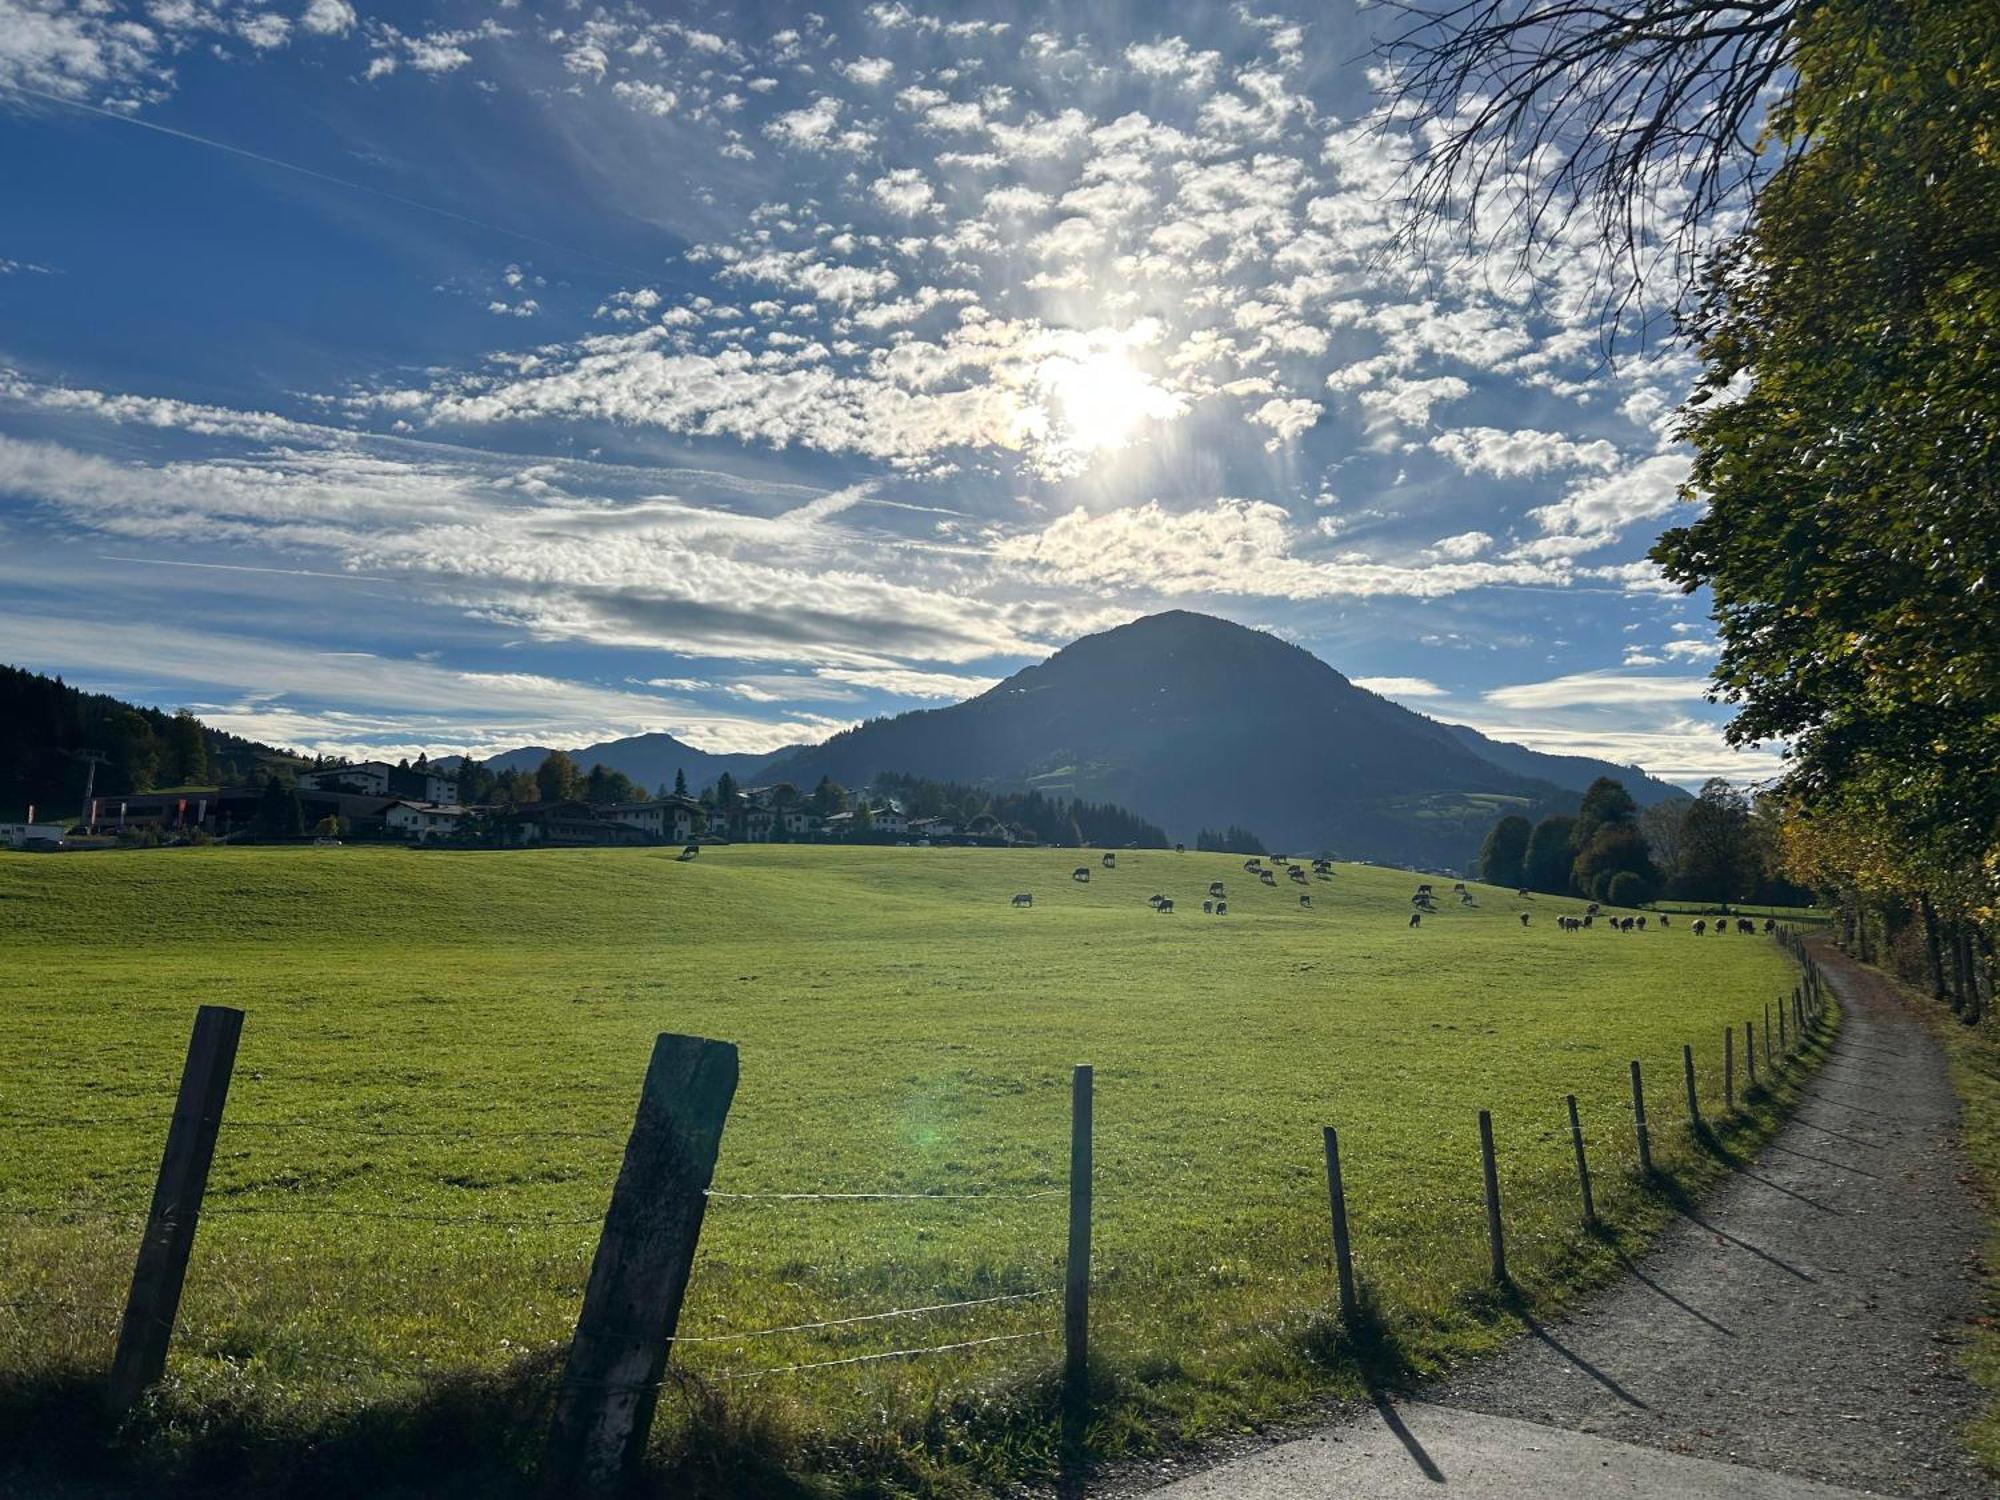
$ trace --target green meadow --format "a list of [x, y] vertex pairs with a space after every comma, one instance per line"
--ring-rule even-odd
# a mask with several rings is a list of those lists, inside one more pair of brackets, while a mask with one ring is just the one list
[[[732, 846], [681, 863], [667, 850], [477, 853], [375, 848], [194, 849], [0, 860], [0, 1420], [40, 1421], [56, 1463], [68, 1442], [176, 1474], [303, 1494], [368, 1492], [503, 1493], [532, 1467], [538, 1418], [572, 1324], [654, 1035], [673, 1030], [737, 1042], [742, 1073], [715, 1180], [719, 1193], [936, 1193], [935, 1200], [718, 1198], [711, 1204], [655, 1436], [659, 1474], [697, 1494], [950, 1494], [1059, 1467], [1050, 1400], [1057, 1342], [1062, 1271], [1070, 1066], [1096, 1067], [1095, 1454], [1252, 1426], [1308, 1398], [1422, 1376], [1507, 1338], [1522, 1307], [1552, 1307], [1612, 1273], [1669, 1211], [1663, 1199], [1719, 1170], [1688, 1130], [1680, 1048], [1695, 1044], [1701, 1096], [1726, 1148], [1749, 1145], [1780, 1100], [1722, 1121], [1722, 1037], [1794, 983], [1791, 961], [1769, 939], [1556, 929], [1582, 903], [1436, 882], [1440, 910], [1409, 928], [1410, 873], [1340, 864], [1330, 879], [1261, 888], [1232, 855], [1039, 851]], [[105, 1431], [87, 1392], [109, 1355], [194, 1010], [205, 1002], [248, 1013], [166, 1388], [125, 1427]], [[1335, 1325], [1320, 1126], [1340, 1128], [1357, 1265], [1378, 1323], [1358, 1339]], [[1488, 1286], [1476, 1111], [1493, 1111], [1515, 1294]], [[1665, 1196], [1632, 1174], [1628, 1062], [1642, 1061]], [[1582, 1233], [1564, 1094], [1578, 1096], [1607, 1229]], [[1000, 1296], [1020, 1300], [793, 1333], [762, 1330]], [[1004, 1343], [809, 1370], [784, 1367], [1020, 1334]], [[1227, 883], [1228, 916], [1200, 912], [1211, 879]]]

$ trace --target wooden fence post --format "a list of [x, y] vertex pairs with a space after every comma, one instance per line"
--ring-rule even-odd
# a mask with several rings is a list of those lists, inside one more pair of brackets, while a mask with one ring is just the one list
[[1734, 1095], [1734, 1030], [1732, 1026], [1725, 1026], [1724, 1071], [1725, 1099], [1725, 1114], [1733, 1114], [1735, 1108]]
[[1587, 1230], [1597, 1225], [1584, 1137], [1580, 1124], [1576, 1095], [1570, 1094], [1566, 1099], [1583, 1210], [1582, 1222]]
[[163, 1375], [236, 1056], [245, 1013], [228, 1007], [205, 1005], [198, 1008], [124, 1314], [109, 1383], [109, 1399], [114, 1410], [124, 1411]]
[[1697, 1132], [1702, 1128], [1702, 1121], [1698, 1099], [1695, 1067], [1691, 1044], [1683, 1044], [1685, 1087], [1690, 1129]]
[[1080, 1421], [1086, 1410], [1088, 1395], [1088, 1336], [1092, 1215], [1093, 1139], [1093, 1066], [1077, 1065], [1073, 1070], [1069, 1213], [1064, 1313], [1065, 1361], [1063, 1383], [1064, 1410], [1070, 1422]]
[[1639, 1164], [1642, 1172], [1650, 1176], [1653, 1171], [1649, 1137], [1644, 1105], [1641, 1066], [1638, 1060], [1632, 1060], [1630, 1067], [1635, 1133]]
[[732, 1043], [664, 1033], [656, 1039], [622, 1164], [603, 1223], [542, 1456], [540, 1487], [549, 1498], [613, 1492], [628, 1483], [643, 1456], [691, 1271], [723, 1129], [738, 1081], [738, 1051]]
[[1508, 1282], [1502, 1225], [1500, 1195], [1490, 1112], [1482, 1109], [1478, 1115], [1481, 1145], [1486, 1217], [1491, 1257], [1492, 1275], [1496, 1285], [1505, 1286]]
[[1336, 1129], [1330, 1126], [1322, 1128], [1329, 1195], [1332, 1237], [1343, 1325], [1351, 1334], [1357, 1326], [1359, 1314]]

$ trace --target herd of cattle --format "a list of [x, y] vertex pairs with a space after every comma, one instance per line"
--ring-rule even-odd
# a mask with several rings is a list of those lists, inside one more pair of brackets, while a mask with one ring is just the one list
[[[1556, 915], [1555, 924], [1564, 932], [1582, 931], [1600, 923], [1608, 930], [1626, 933], [1647, 931], [1649, 916], [1615, 916], [1604, 912], [1600, 904], [1592, 902], [1581, 916]], [[1697, 938], [1711, 931], [1726, 935], [1733, 922], [1736, 932], [1750, 936], [1759, 930], [1753, 919], [1718, 917], [1712, 923], [1701, 917], [1691, 922], [1691, 930]], [[1420, 883], [1411, 899], [1410, 928], [1420, 927], [1423, 916], [1438, 911], [1432, 883]], [[1204, 915], [1228, 915], [1225, 882], [1214, 879], [1202, 904]], [[1243, 871], [1256, 877], [1262, 886], [1276, 887], [1278, 870], [1264, 864], [1260, 856], [1244, 860]], [[1304, 886], [1310, 884], [1305, 865], [1281, 859], [1276, 861], [1291, 882]], [[1175, 900], [1157, 892], [1147, 898], [1147, 905], [1160, 914], [1172, 914], [1176, 909]], [[1477, 908], [1477, 901], [1464, 881], [1454, 883], [1452, 890], [1463, 906]], [[1312, 874], [1322, 879], [1332, 879], [1332, 861], [1317, 857], [1309, 862]], [[1079, 865], [1071, 871], [1072, 883], [1089, 884], [1093, 873], [1090, 865]], [[1015, 908], [1033, 907], [1032, 892], [1017, 892], [1010, 901]], [[1115, 852], [1105, 852], [1100, 860], [1103, 869], [1117, 869]], [[1309, 910], [1313, 904], [1309, 890], [1298, 895], [1298, 905]], [[1761, 927], [1765, 934], [1775, 933], [1777, 922], [1767, 917]], [[1664, 930], [1671, 926], [1668, 914], [1658, 913], [1657, 926]], [[1518, 913], [1521, 927], [1531, 926], [1531, 912]], [[1532, 899], [1525, 888], [1517, 893], [1522, 899]]]
[[[1217, 880], [1209, 882], [1207, 898], [1202, 901], [1203, 914], [1225, 917], [1229, 911], [1224, 881]], [[1243, 870], [1257, 877], [1261, 885], [1276, 887], [1277, 870], [1264, 865], [1261, 856], [1244, 861]], [[1294, 862], [1280, 860], [1287, 878], [1302, 887], [1309, 884], [1306, 867]], [[1146, 903], [1158, 913], [1171, 914], [1176, 910], [1175, 900], [1155, 892]], [[1315, 858], [1309, 862], [1313, 874], [1323, 879], [1331, 879], [1333, 871], [1330, 859]], [[1089, 865], [1079, 865], [1071, 871], [1072, 883], [1089, 884], [1093, 872]], [[1017, 892], [1010, 901], [1014, 907], [1033, 907], [1033, 897], [1031, 892]], [[1102, 869], [1117, 869], [1115, 852], [1106, 852], [1101, 859]], [[1312, 899], [1309, 891], [1300, 891], [1297, 904], [1302, 908], [1311, 909]]]

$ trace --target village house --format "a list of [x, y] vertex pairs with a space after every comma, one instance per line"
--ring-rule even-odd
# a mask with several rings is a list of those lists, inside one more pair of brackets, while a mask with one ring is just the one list
[[656, 840], [643, 829], [605, 816], [607, 810], [579, 800], [525, 807], [509, 822], [507, 842], [572, 847], [611, 847], [646, 845]]
[[390, 803], [382, 812], [383, 822], [390, 835], [421, 842], [440, 840], [457, 835], [470, 809], [451, 803], [414, 802], [398, 800]]
[[400, 798], [439, 805], [454, 803], [458, 794], [456, 773], [424, 767], [401, 766], [382, 761], [369, 761], [353, 765], [302, 772], [296, 779], [300, 791], [314, 790], [343, 791], [372, 796]]
[[605, 819], [639, 829], [662, 842], [686, 844], [695, 839], [705, 823], [704, 811], [699, 804], [688, 798], [666, 797], [648, 801], [607, 805], [599, 810]]

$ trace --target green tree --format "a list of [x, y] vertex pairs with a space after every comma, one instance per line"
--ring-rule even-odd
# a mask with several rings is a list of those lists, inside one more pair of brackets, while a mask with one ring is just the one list
[[582, 782], [581, 793], [583, 800], [595, 806], [641, 801], [645, 797], [642, 790], [626, 773], [596, 762]]
[[823, 775], [811, 794], [808, 802], [809, 810], [817, 817], [823, 821], [845, 810], [847, 802], [846, 792], [829, 777]]
[[1620, 870], [1607, 881], [1603, 899], [1613, 906], [1630, 908], [1645, 905], [1655, 897], [1655, 885], [1644, 876], [1631, 870]]
[[1572, 837], [1573, 842], [1579, 850], [1586, 848], [1605, 825], [1637, 822], [1638, 811], [1635, 802], [1620, 782], [1610, 777], [1598, 777], [1587, 789], [1583, 796]]
[[303, 836], [305, 829], [303, 810], [295, 788], [273, 775], [268, 777], [261, 797], [256, 820], [257, 831], [260, 836], [273, 839], [291, 839]]
[[740, 819], [740, 797], [738, 785], [732, 774], [725, 771], [718, 776], [715, 786], [715, 820], [720, 826], [725, 836], [734, 836]]
[[1477, 878], [1487, 883], [1508, 888], [1518, 888], [1526, 885], [1525, 862], [1533, 829], [1528, 819], [1519, 815], [1507, 815], [1498, 820], [1485, 841], [1478, 858]]
[[580, 796], [582, 779], [575, 761], [563, 751], [552, 751], [534, 772], [539, 802], [550, 803], [574, 800]]
[[[1790, 759], [1778, 791], [1799, 816], [1870, 833], [1865, 888], [1918, 900], [1936, 892], [1948, 918], [2000, 919], [2000, 618], [1992, 599], [2000, 537], [2000, 151], [2000, 30], [1991, 4], [1960, 0], [1909, 6], [1834, 0], [1801, 13], [1791, 98], [1771, 119], [1783, 166], [1766, 184], [1747, 229], [1718, 258], [1692, 326], [1704, 367], [1683, 431], [1695, 452], [1689, 493], [1706, 504], [1702, 516], [1662, 537], [1652, 555], [1671, 580], [1711, 591], [1722, 653], [1714, 671], [1719, 693], [1739, 709], [1727, 732], [1734, 744], [1786, 741]], [[1737, 866], [1718, 867], [1712, 852], [1702, 855], [1703, 878], [1736, 887]]]
[[1693, 899], [1726, 903], [1753, 895], [1762, 878], [1759, 837], [1752, 825], [1748, 798], [1739, 790], [1718, 777], [1705, 783], [1684, 824], [1682, 858], [1676, 886], [1677, 893]]
[[677, 769], [674, 780], [672, 795], [684, 799], [688, 797], [688, 784], [684, 769]]
[[1575, 889], [1603, 901], [1610, 884], [1621, 874], [1634, 874], [1651, 889], [1657, 879], [1645, 839], [1636, 820], [1601, 822], [1590, 841], [1578, 850], [1572, 863], [1571, 882]]
[[1572, 839], [1576, 818], [1564, 815], [1554, 815], [1544, 819], [1533, 827], [1524, 861], [1524, 883], [1531, 889], [1549, 894], [1564, 895], [1571, 892], [1571, 870], [1574, 858]]
[[482, 806], [501, 799], [499, 779], [488, 767], [467, 756], [460, 761], [456, 776], [456, 798], [462, 806]]
[[209, 776], [209, 761], [204, 727], [190, 711], [183, 709], [176, 713], [168, 724], [162, 748], [162, 757], [166, 775], [172, 784], [183, 786], [205, 784]]
[[137, 711], [128, 709], [115, 714], [108, 723], [110, 761], [115, 789], [138, 792], [150, 791], [156, 784], [160, 761], [159, 743], [148, 720]]

